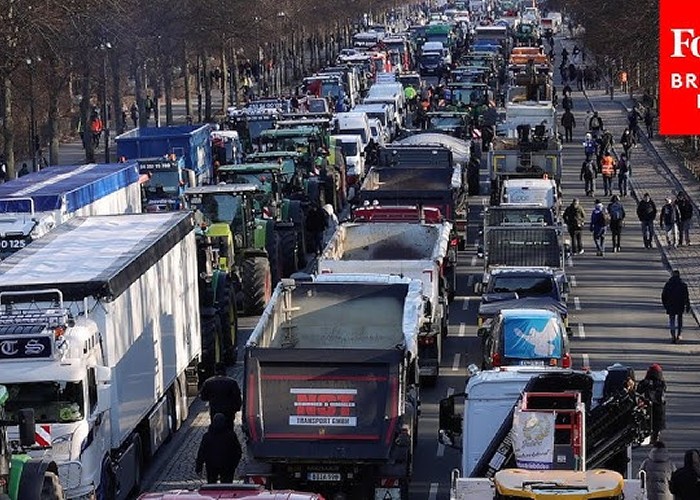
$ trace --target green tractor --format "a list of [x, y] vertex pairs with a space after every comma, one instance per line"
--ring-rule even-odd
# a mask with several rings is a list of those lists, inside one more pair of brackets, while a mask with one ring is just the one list
[[199, 228], [200, 238], [206, 237], [211, 238], [212, 247], [216, 249], [216, 262], [219, 269], [225, 270], [236, 292], [236, 304], [240, 303], [245, 314], [261, 314], [269, 299], [275, 282], [297, 270], [298, 248], [294, 222], [285, 222], [277, 218], [265, 218], [255, 215], [264, 213], [258, 201], [265, 193], [256, 185], [245, 183], [241, 184], [223, 184], [211, 186], [201, 186], [187, 189], [185, 196], [188, 205], [194, 212]]

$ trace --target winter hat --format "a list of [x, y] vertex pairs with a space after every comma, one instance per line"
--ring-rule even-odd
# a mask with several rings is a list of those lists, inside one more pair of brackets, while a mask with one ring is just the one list
[[651, 365], [650, 364], [649, 370], [652, 371], [659, 373], [663, 372], [662, 371], [662, 367], [659, 364], [655, 363]]
[[595, 209], [598, 210], [603, 210], [603, 205], [602, 203], [598, 203], [595, 205]]

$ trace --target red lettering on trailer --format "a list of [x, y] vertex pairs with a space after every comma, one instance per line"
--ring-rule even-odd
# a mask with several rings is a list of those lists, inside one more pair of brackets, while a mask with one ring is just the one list
[[355, 394], [296, 394], [295, 399], [296, 415], [311, 416], [352, 416], [351, 409], [355, 407]]

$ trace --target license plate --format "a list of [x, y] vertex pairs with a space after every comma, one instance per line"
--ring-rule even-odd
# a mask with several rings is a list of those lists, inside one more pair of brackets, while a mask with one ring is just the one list
[[521, 366], [544, 366], [545, 364], [543, 360], [521, 360], [520, 363]]
[[341, 481], [342, 477], [340, 473], [313, 472], [309, 472], [307, 478], [310, 481], [335, 482]]

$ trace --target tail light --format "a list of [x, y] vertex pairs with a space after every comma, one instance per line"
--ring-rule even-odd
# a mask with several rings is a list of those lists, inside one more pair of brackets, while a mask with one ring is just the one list
[[493, 367], [500, 367], [502, 361], [500, 353], [494, 353], [492, 357], [492, 363]]
[[572, 364], [572, 362], [570, 354], [565, 354], [562, 359], [562, 367], [565, 368], [571, 368]]
[[379, 482], [382, 488], [396, 488], [400, 486], [400, 480], [397, 478], [380, 478]]
[[419, 336], [418, 340], [418, 344], [423, 346], [427, 346], [434, 345], [436, 341], [436, 336], [434, 335], [422, 335], [424, 336]]
[[250, 476], [246, 479], [252, 484], [260, 485], [262, 486], [266, 486], [266, 479], [268, 479], [264, 476]]
[[452, 238], [450, 241], [450, 245], [454, 247], [458, 246], [459, 239], [457, 238]]

